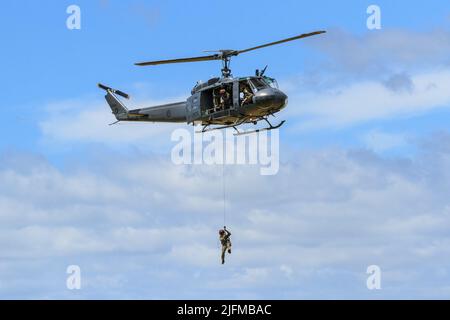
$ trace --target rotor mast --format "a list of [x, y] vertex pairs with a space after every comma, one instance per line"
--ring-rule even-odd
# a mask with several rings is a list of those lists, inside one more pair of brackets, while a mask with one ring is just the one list
[[223, 78], [227, 78], [231, 76], [231, 69], [229, 68], [231, 61], [231, 57], [227, 56], [225, 56], [222, 60], [222, 64], [223, 68], [221, 70]]
[[222, 60], [222, 70], [221, 68], [222, 76], [223, 78], [227, 78], [231, 76], [231, 68], [230, 70], [231, 58], [232, 56], [236, 56], [239, 54], [238, 51], [234, 50], [220, 50], [216, 51], [204, 51], [207, 52], [217, 52], [217, 56]]

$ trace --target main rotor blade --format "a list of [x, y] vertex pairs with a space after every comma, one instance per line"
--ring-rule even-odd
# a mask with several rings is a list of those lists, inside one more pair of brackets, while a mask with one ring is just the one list
[[324, 33], [326, 33], [326, 31], [317, 31], [311, 33], [303, 34], [293, 37], [274, 42], [273, 42], [258, 46], [242, 50], [238, 50], [236, 55], [239, 54], [255, 50], [283, 43], [300, 39], [317, 35]]
[[135, 65], [140, 66], [147, 66], [165, 64], [177, 63], [192, 62], [207, 61], [216, 60], [220, 60], [222, 59], [220, 55], [216, 54], [215, 55], [211, 55], [205, 56], [186, 58], [174, 59], [167, 60], [151, 61], [145, 62], [135, 63]]
[[165, 64], [179, 63], [192, 62], [206, 61], [217, 60], [224, 60], [232, 56], [236, 56], [239, 54], [271, 46], [287, 42], [321, 34], [327, 31], [317, 31], [312, 33], [302, 34], [297, 36], [266, 44], [242, 50], [218, 50], [219, 53], [211, 55], [196, 57], [185, 58], [165, 60], [153, 61], [135, 63], [135, 65], [140, 66], [147, 66]]

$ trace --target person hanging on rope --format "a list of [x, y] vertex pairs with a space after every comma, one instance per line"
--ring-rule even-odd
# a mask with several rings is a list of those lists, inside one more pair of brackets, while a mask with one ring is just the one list
[[222, 263], [223, 265], [225, 262], [225, 254], [227, 250], [230, 255], [231, 253], [231, 246], [232, 246], [230, 238], [231, 234], [226, 228], [226, 226], [224, 226], [224, 229], [219, 230], [219, 237], [222, 247], [221, 257]]

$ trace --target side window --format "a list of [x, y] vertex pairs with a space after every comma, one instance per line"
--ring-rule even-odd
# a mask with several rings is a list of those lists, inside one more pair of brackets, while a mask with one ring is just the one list
[[194, 109], [198, 109], [199, 104], [198, 101], [198, 95], [196, 95], [195, 97], [194, 95], [193, 103], [193, 107]]

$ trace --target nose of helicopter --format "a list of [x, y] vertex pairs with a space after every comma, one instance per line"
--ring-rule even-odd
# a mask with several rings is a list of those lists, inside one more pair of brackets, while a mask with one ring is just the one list
[[268, 88], [258, 91], [255, 95], [255, 103], [260, 107], [271, 109], [280, 109], [286, 106], [288, 98], [286, 94], [279, 90], [274, 88]]

